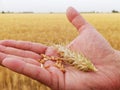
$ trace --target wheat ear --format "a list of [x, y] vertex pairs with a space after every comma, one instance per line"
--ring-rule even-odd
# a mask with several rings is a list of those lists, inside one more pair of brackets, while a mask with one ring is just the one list
[[81, 54], [74, 52], [62, 45], [56, 45], [52, 46], [55, 47], [57, 49], [60, 56], [60, 59], [61, 57], [64, 61], [65, 62], [71, 65], [77, 69], [83, 71], [97, 71], [96, 67], [93, 65], [91, 61], [86, 58], [86, 57]]

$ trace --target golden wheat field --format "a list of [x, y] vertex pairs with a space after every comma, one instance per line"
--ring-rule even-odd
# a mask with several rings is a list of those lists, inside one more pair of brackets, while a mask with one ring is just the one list
[[[68, 43], [75, 38], [78, 34], [77, 30], [69, 23], [67, 19], [65, 14], [0, 14], [0, 40], [7, 39], [23, 40], [28, 41], [37, 42], [42, 43], [48, 45], [55, 43], [55, 44], [62, 43]], [[110, 43], [115, 49], [119, 49], [120, 51], [120, 14], [82, 14], [84, 18], [94, 26]], [[9, 70], [2, 67], [0, 67], [0, 90], [49, 90], [49, 88], [29, 78], [22, 75], [17, 74]]]

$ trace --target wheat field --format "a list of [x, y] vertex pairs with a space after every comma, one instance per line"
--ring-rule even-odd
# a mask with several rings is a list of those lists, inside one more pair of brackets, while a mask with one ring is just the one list
[[[63, 42], [67, 44], [68, 43], [74, 39], [78, 34], [77, 30], [72, 26], [67, 19], [65, 14], [0, 14], [0, 40], [7, 39], [21, 40], [28, 41], [37, 42], [42, 43], [46, 45], [50, 45], [54, 43], [56, 44], [63, 43]], [[114, 48], [120, 50], [120, 27], [120, 14], [82, 14], [82, 16], [96, 28], [110, 43], [113, 47]], [[0, 90], [50, 90], [49, 88], [42, 84], [36, 81], [22, 75], [20, 75], [2, 67], [0, 67]]]

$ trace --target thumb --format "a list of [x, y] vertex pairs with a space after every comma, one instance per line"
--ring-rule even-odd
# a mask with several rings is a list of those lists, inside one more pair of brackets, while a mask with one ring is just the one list
[[73, 8], [71, 7], [70, 6], [67, 10], [66, 15], [68, 19], [79, 31], [80, 33], [81, 30], [80, 29], [84, 26], [88, 25], [87, 21]]

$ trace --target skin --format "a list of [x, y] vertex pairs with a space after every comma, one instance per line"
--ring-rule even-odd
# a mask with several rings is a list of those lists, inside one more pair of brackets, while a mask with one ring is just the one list
[[97, 72], [85, 72], [79, 71], [68, 65], [65, 66], [66, 72], [64, 73], [54, 66], [54, 62], [49, 60], [43, 65], [45, 66], [50, 65], [50, 67], [46, 69], [39, 66], [40, 65], [37, 60], [41, 58], [39, 54], [43, 53], [47, 55], [53, 56], [57, 55], [56, 51], [52, 47], [48, 47], [41, 44], [29, 42], [22, 41], [6, 40], [0, 41], [0, 59], [1, 65], [2, 65], [18, 73], [25, 75], [38, 81], [48, 86], [53, 90], [120, 90], [120, 52], [112, 48], [110, 44], [105, 40], [101, 34], [97, 32], [95, 28], [92, 26], [86, 21], [83, 18], [74, 8], [70, 7], [67, 11], [66, 16], [67, 14], [68, 19], [77, 29], [79, 33], [79, 34], [67, 47], [72, 50], [78, 52], [82, 53], [88, 58], [89, 58], [98, 70]]

